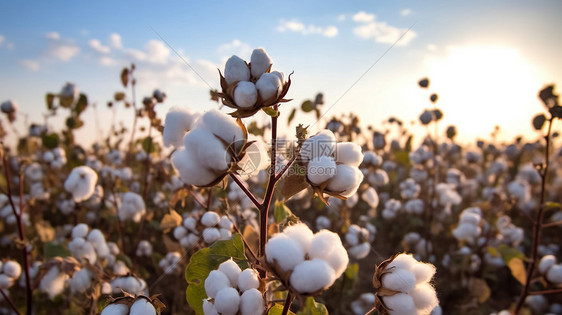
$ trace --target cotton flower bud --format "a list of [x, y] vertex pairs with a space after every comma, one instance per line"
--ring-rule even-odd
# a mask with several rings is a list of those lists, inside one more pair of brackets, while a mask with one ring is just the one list
[[240, 311], [241, 315], [262, 315], [264, 312], [264, 302], [263, 297], [261, 292], [256, 289], [251, 289], [247, 290], [241, 295], [240, 306]]
[[246, 108], [254, 106], [256, 104], [258, 96], [258, 91], [256, 87], [252, 82], [246, 81], [240, 81], [236, 86], [234, 93], [234, 101], [239, 107]]
[[74, 168], [64, 183], [64, 187], [68, 192], [72, 193], [74, 201], [79, 202], [86, 200], [92, 196], [95, 191], [95, 187], [98, 177], [97, 173], [89, 167], [85, 166], [80, 166]]
[[166, 147], [173, 146], [177, 148], [183, 147], [183, 139], [186, 133], [191, 130], [196, 120], [199, 118], [199, 114], [185, 107], [173, 106], [168, 112], [165, 119], [163, 134], [163, 142]]
[[307, 172], [307, 177], [312, 184], [319, 185], [327, 181], [336, 175], [336, 163], [332, 157], [326, 156], [320, 156], [311, 160], [308, 165]]
[[251, 56], [251, 76], [258, 80], [261, 76], [263, 74], [269, 70], [272, 64], [272, 61], [267, 53], [265, 49], [261, 48], [254, 49]]
[[237, 56], [233, 55], [227, 61], [225, 67], [224, 75], [226, 82], [230, 85], [238, 81], [250, 81], [250, 70], [247, 65], [245, 61]]

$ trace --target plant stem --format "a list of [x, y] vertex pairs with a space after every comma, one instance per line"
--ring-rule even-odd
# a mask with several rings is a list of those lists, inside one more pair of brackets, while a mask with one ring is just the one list
[[549, 227], [553, 227], [558, 225], [562, 225], [562, 220], [557, 221], [548, 223], [542, 225], [543, 228]]
[[245, 194], [252, 202], [256, 207], [258, 209], [262, 208], [261, 207], [261, 203], [257, 201], [256, 197], [253, 194], [253, 193], [248, 190], [242, 182], [234, 173], [229, 173], [230, 177], [237, 183], [240, 188]]
[[531, 250], [531, 256], [529, 265], [527, 271], [527, 276], [525, 284], [522, 289], [520, 297], [514, 312], [517, 315], [523, 304], [526, 298], [529, 294], [530, 285], [537, 261], [538, 247], [540, 243], [541, 231], [544, 214], [546, 189], [549, 162], [550, 146], [550, 139], [551, 129], [554, 117], [550, 117], [547, 134], [545, 137], [546, 142], [545, 153], [545, 160], [544, 167], [541, 171], [541, 187], [540, 200], [537, 218], [533, 223], [533, 242]]
[[530, 291], [528, 295], [538, 295], [555, 294], [562, 293], [562, 288], [557, 288], [559, 289], [554, 289], [538, 291], [531, 292]]
[[148, 148], [148, 152], [146, 152], [146, 157], [144, 163], [144, 168], [143, 189], [143, 193], [142, 197], [146, 204], [147, 201], [148, 195], [148, 177], [150, 170], [151, 163], [150, 162], [150, 153], [152, 149], [152, 136], [151, 138], [152, 130], [152, 125], [150, 124], [148, 128], [149, 128], [149, 132], [148, 136], [150, 140], [149, 139]]
[[136, 129], [138, 115], [137, 111], [136, 102], [136, 96], [135, 89], [136, 81], [132, 75], [132, 70], [131, 73], [130, 71], [132, 79], [131, 81], [132, 99], [132, 104], [134, 111], [134, 117], [132, 130], [131, 134], [131, 138], [129, 146], [129, 153], [132, 153], [133, 150], [134, 140]]
[[283, 310], [281, 315], [285, 315], [288, 314], [290, 307], [294, 298], [290, 292], [289, 290], [287, 293], [287, 297], [286, 297]]
[[17, 315], [21, 314], [9, 296], [4, 292], [3, 288], [0, 287], [0, 293], [4, 299], [14, 311]]

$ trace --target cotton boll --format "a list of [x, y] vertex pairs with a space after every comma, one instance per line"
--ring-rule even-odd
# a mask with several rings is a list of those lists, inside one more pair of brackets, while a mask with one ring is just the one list
[[256, 87], [252, 82], [246, 81], [240, 81], [236, 86], [234, 93], [234, 100], [237, 106], [244, 108], [248, 108], [254, 106], [257, 100], [258, 94]]
[[432, 286], [426, 283], [422, 283], [424, 284], [417, 285], [413, 291], [410, 294], [419, 313], [424, 314], [429, 314], [439, 303], [435, 290]]
[[413, 300], [411, 296], [407, 294], [403, 293], [399, 293], [392, 296], [387, 296], [383, 298], [383, 301], [390, 310], [390, 315], [405, 315], [418, 314]]
[[378, 206], [379, 202], [379, 197], [375, 189], [371, 187], [369, 187], [362, 193], [361, 197], [371, 208], [375, 208]]
[[282, 83], [277, 75], [270, 73], [264, 73], [256, 83], [256, 87], [262, 100], [266, 100], [276, 98], [282, 87]]
[[352, 166], [358, 167], [361, 163], [363, 159], [362, 149], [358, 144], [350, 142], [343, 142], [341, 143], [337, 143], [336, 148], [335, 154], [336, 162], [346, 164]]
[[198, 231], [196, 230], [197, 220], [192, 217], [188, 217], [184, 219], [182, 224], [188, 229], [193, 232], [194, 232]]
[[359, 196], [355, 193], [353, 195], [349, 196], [347, 200], [345, 200], [345, 204], [348, 208], [352, 208], [356, 205], [359, 200]]
[[311, 160], [308, 165], [307, 172], [307, 177], [309, 181], [316, 185], [320, 185], [336, 175], [336, 164], [333, 158], [328, 156], [320, 156]]
[[221, 229], [230, 230], [233, 228], [233, 224], [228, 217], [224, 216], [220, 218], [219, 226]]
[[219, 228], [220, 236], [219, 240], [229, 240], [231, 238], [232, 234], [232, 232], [230, 230], [220, 229]]
[[238, 81], [248, 81], [250, 78], [250, 70], [244, 60], [235, 55], [233, 55], [226, 61], [224, 75], [226, 82], [230, 85]]
[[97, 173], [94, 170], [87, 166], [80, 166], [74, 168], [64, 183], [64, 189], [72, 194], [75, 202], [80, 202], [88, 199], [92, 196], [95, 191], [95, 187], [98, 177]]
[[251, 70], [251, 74], [253, 78], [259, 79], [265, 72], [269, 70], [272, 64], [272, 61], [267, 53], [265, 49], [261, 48], [254, 49], [251, 56], [250, 62]]
[[21, 274], [22, 269], [21, 268], [20, 264], [14, 261], [10, 260], [7, 260], [3, 265], [2, 270], [4, 274], [13, 279], [18, 279]]
[[298, 293], [313, 293], [326, 288], [332, 285], [336, 279], [335, 271], [325, 260], [319, 259], [311, 259], [313, 260], [308, 260], [301, 263], [296, 266], [293, 271], [290, 278], [290, 284]]
[[248, 269], [243, 270], [240, 274], [238, 280], [238, 288], [239, 288], [241, 292], [245, 292], [247, 290], [252, 289], [256, 289], [258, 288], [260, 283], [259, 280], [257, 272], [253, 269], [248, 268]]
[[358, 244], [359, 243], [359, 239], [357, 234], [355, 233], [350, 233], [348, 230], [348, 232], [345, 236], [346, 242], [350, 245], [354, 246]]
[[148, 299], [144, 298], [137, 298], [135, 302], [131, 306], [129, 314], [132, 315], [156, 315], [156, 311], [153, 305]]
[[168, 112], [165, 119], [163, 134], [163, 142], [166, 147], [172, 146], [178, 148], [183, 147], [183, 139], [186, 133], [191, 130], [195, 122], [200, 115], [192, 111], [186, 107], [173, 106]]
[[219, 271], [225, 274], [228, 278], [230, 282], [230, 286], [234, 287], [238, 285], [239, 279], [239, 278], [241, 271], [240, 267], [231, 259], [228, 260], [219, 265], [218, 271]]
[[329, 130], [323, 130], [315, 135], [307, 139], [303, 144], [300, 153], [301, 158], [306, 162], [316, 157], [321, 156], [333, 156], [335, 151], [336, 145], [336, 139], [333, 133]]
[[331, 254], [335, 248], [339, 245], [341, 246], [341, 240], [339, 236], [335, 233], [328, 230], [322, 230], [315, 234], [310, 244], [308, 253], [311, 258], [318, 258], [326, 260]]
[[473, 239], [478, 236], [480, 235], [480, 228], [472, 224], [468, 223], [460, 223], [452, 232], [454, 237], [458, 239], [459, 240], [468, 240]]
[[6, 289], [10, 288], [13, 284], [14, 283], [14, 279], [5, 274], [0, 274], [0, 288]]
[[363, 179], [363, 173], [357, 168], [345, 164], [337, 165], [336, 171], [336, 175], [328, 181], [327, 190], [337, 193], [345, 197], [349, 197], [354, 194], [361, 183]]
[[230, 281], [228, 277], [222, 272], [217, 270], [212, 270], [209, 274], [205, 281], [204, 285], [207, 296], [211, 298], [215, 298], [217, 293], [222, 289], [230, 287]]
[[330, 229], [331, 225], [331, 222], [329, 218], [325, 216], [318, 216], [316, 219], [316, 225], [317, 229]]
[[72, 278], [68, 279], [68, 282], [70, 286], [72, 294], [73, 293], [81, 293], [86, 291], [91, 285], [91, 275], [88, 269], [84, 268], [83, 268], [78, 271], [75, 272]]
[[299, 242], [283, 234], [277, 234], [268, 241], [265, 251], [268, 263], [273, 264], [275, 261], [282, 270], [287, 271], [293, 270], [296, 265], [304, 261], [305, 257], [305, 253]]
[[229, 144], [234, 143], [234, 148], [237, 153], [245, 143], [245, 137], [246, 135], [237, 123], [235, 119], [228, 115], [216, 109], [212, 109], [212, 110], [205, 112], [196, 124], [195, 128], [200, 128], [208, 131], [217, 136]]
[[41, 280], [39, 286], [39, 290], [48, 294], [48, 295], [51, 300], [55, 298], [57, 295], [61, 294], [64, 289], [65, 282], [68, 278], [67, 274], [61, 272], [57, 266], [52, 266], [47, 272]]
[[278, 78], [282, 85], [284, 84], [285, 80], [284, 81], [284, 76], [283, 72], [276, 71], [272, 71], [271, 74], [272, 74], [278, 77]]
[[92, 265], [97, 259], [97, 255], [94, 248], [91, 243], [87, 242], [82, 238], [75, 238], [68, 243], [68, 249], [72, 252], [73, 256], [79, 260], [85, 259], [89, 261]]
[[89, 234], [87, 240], [93, 245], [99, 257], [105, 257], [109, 255], [110, 253], [109, 249], [106, 242], [105, 237], [101, 231], [97, 229], [93, 229]]
[[212, 227], [217, 225], [220, 221], [220, 217], [216, 212], [212, 211], [207, 211], [209, 212], [205, 212], [201, 218], [201, 223], [206, 226], [208, 227]]
[[244, 292], [241, 296], [240, 305], [240, 311], [241, 315], [262, 315], [264, 312], [264, 302], [263, 297], [261, 292], [256, 289], [249, 289]]
[[389, 264], [387, 268], [395, 267], [397, 269], [403, 269], [410, 270], [414, 268], [412, 267], [418, 263], [418, 261], [410, 254], [400, 254]]
[[211, 244], [218, 240], [221, 236], [219, 229], [215, 228], [206, 228], [203, 232], [203, 238], [206, 244]]
[[548, 270], [550, 268], [555, 264], [556, 264], [556, 257], [553, 255], [546, 255], [541, 258], [541, 259], [538, 266], [538, 269], [541, 274], [545, 274]]
[[121, 304], [113, 303], [115, 304], [110, 304], [103, 309], [100, 315], [125, 315], [129, 314], [129, 307], [125, 304]]
[[314, 235], [310, 229], [306, 224], [302, 223], [297, 224], [286, 227], [283, 231], [283, 234], [296, 241], [300, 244], [304, 252], [308, 252], [311, 243]]
[[217, 312], [214, 304], [208, 300], [203, 300], [203, 309], [204, 315], [219, 315], [218, 312]]
[[436, 271], [436, 267], [434, 265], [425, 263], [424, 263], [419, 262], [412, 266], [411, 270], [415, 276], [417, 284], [428, 282], [429, 282], [434, 275]]
[[186, 236], [188, 232], [186, 228], [182, 226], [176, 226], [178, 227], [174, 228], [173, 234], [174, 236], [177, 240], [181, 240], [184, 236]]
[[217, 293], [214, 303], [216, 310], [222, 315], [234, 315], [238, 312], [240, 301], [240, 296], [237, 290], [233, 288], [229, 287], [221, 290]]
[[187, 133], [184, 139], [184, 144], [187, 151], [192, 151], [193, 156], [197, 159], [198, 164], [217, 173], [225, 172], [230, 167], [231, 157], [227, 151], [224, 144], [213, 133], [203, 129], [197, 128]]
[[185, 183], [191, 185], [200, 186], [204, 186], [210, 184], [220, 175], [208, 169], [201, 166], [197, 159], [195, 157], [193, 152], [187, 150], [181, 149], [174, 152], [171, 157], [173, 165], [178, 171], [180, 175], [181, 180]]
[[352, 247], [348, 250], [349, 254], [357, 259], [362, 259], [368, 256], [370, 252], [371, 248], [370, 244], [366, 242], [364, 242], [360, 244]]
[[136, 193], [131, 192], [127, 192], [122, 195], [121, 206], [118, 210], [118, 214], [121, 220], [127, 220], [129, 219], [135, 222], [139, 222], [146, 211], [144, 202], [141, 196]]
[[546, 279], [550, 282], [554, 283], [555, 284], [562, 284], [562, 265], [558, 264], [551, 266], [548, 270], [546, 275]]
[[394, 269], [393, 271], [382, 276], [382, 283], [383, 287], [393, 290], [403, 292], [409, 292], [415, 287], [416, 283], [416, 279], [413, 273], [406, 269]]

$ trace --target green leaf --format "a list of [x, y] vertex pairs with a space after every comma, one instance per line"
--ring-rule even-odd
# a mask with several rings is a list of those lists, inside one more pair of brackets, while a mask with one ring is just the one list
[[305, 100], [301, 105], [301, 110], [304, 112], [311, 112], [314, 108], [312, 102], [309, 100]]
[[353, 281], [358, 279], [359, 275], [359, 267], [358, 263], [352, 263], [354, 264], [349, 264], [345, 271], [345, 277]]
[[46, 96], [46, 105], [48, 110], [52, 110], [54, 107], [54, 101], [55, 95], [51, 93], [47, 93]]
[[316, 302], [313, 297], [308, 297], [306, 301], [306, 303], [304, 307], [301, 311], [297, 312], [297, 315], [325, 315], [329, 314], [326, 308], [323, 304], [319, 303]]
[[[281, 315], [284, 307], [283, 305], [276, 303], [273, 307], [272, 306], [268, 312], [268, 315]], [[289, 310], [288, 313], [293, 315], [296, 314]]]
[[515, 258], [517, 258], [523, 260], [525, 259], [525, 255], [520, 251], [516, 248], [510, 247], [504, 244], [500, 244], [497, 249], [505, 263], [508, 265], [511, 260]]
[[560, 209], [562, 206], [561, 204], [557, 202], [547, 201], [544, 206], [546, 211], [551, 210]]
[[407, 166], [410, 164], [409, 156], [409, 152], [405, 150], [399, 150], [401, 151], [397, 151], [395, 154], [396, 161], [400, 164]]
[[235, 234], [230, 240], [218, 241], [210, 247], [202, 249], [193, 254], [187, 267], [186, 268], [185, 275], [188, 285], [186, 292], [186, 297], [189, 304], [197, 314], [203, 314], [202, 303], [207, 296], [204, 287], [204, 282], [210, 272], [217, 269], [220, 264], [231, 258], [239, 265], [241, 269], [245, 269], [249, 267], [245, 253], [244, 247], [240, 234]]
[[155, 152], [155, 144], [152, 139], [151, 137], [147, 137], [142, 140], [142, 147], [144, 151], [150, 154], [151, 153]]
[[44, 244], [43, 249], [44, 254], [46, 259], [48, 259], [56, 257], [66, 257], [71, 256], [71, 252], [64, 245], [57, 242], [49, 242]]
[[288, 123], [289, 125], [294, 118], [296, 113], [296, 108], [293, 108], [289, 116], [288, 117]]
[[47, 134], [42, 136], [42, 142], [43, 146], [49, 149], [53, 149], [59, 146], [59, 136], [55, 133], [50, 133], [52, 134]]
[[265, 107], [261, 109], [268, 115], [272, 117], [277, 117], [279, 115], [279, 111], [276, 110], [270, 107]]
[[77, 117], [87, 108], [88, 104], [88, 100], [86, 95], [82, 93], [81, 93], [77, 102], [74, 108], [74, 111]]
[[292, 212], [283, 202], [279, 201], [277, 201], [274, 210], [274, 214], [275, 222], [279, 224], [280, 223], [284, 222], [288, 217], [295, 216]]

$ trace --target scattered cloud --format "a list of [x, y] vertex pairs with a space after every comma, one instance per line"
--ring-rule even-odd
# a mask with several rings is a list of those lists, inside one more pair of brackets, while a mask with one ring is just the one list
[[[357, 36], [363, 39], [373, 39], [378, 43], [394, 44], [407, 30], [389, 25], [387, 22], [377, 20], [375, 15], [366, 13], [362, 11], [354, 15], [353, 20], [359, 24], [360, 24], [353, 29], [353, 33]], [[401, 46], [405, 46], [409, 44], [409, 42], [417, 36], [416, 32], [409, 30], [396, 45]]]
[[73, 40], [62, 39], [58, 33], [54, 32], [50, 32], [45, 35], [48, 41], [48, 47], [46, 53], [47, 56], [58, 59], [62, 61], [68, 61], [78, 54], [80, 52], [80, 48], [74, 44]]
[[352, 16], [353, 21], [362, 23], [371, 22], [375, 20], [375, 16], [374, 14], [366, 13], [365, 11], [361, 11]]
[[110, 57], [104, 56], [99, 59], [99, 63], [104, 66], [112, 66], [118, 64], [116, 60]]
[[144, 47], [146, 51], [147, 55], [147, 61], [151, 63], [159, 64], [163, 64], [167, 61], [170, 54], [170, 49], [162, 41], [156, 40], [149, 40]]
[[220, 45], [217, 49], [217, 52], [220, 57], [221, 61], [226, 61], [229, 57], [233, 55], [237, 55], [244, 59], [248, 59], [250, 57], [253, 50], [251, 46], [247, 43], [242, 42], [238, 39], [233, 39], [231, 42]]
[[107, 46], [103, 46], [100, 41], [96, 39], [93, 39], [89, 41], [89, 45], [91, 49], [100, 54], [107, 54], [110, 52], [110, 48]]
[[337, 35], [338, 31], [337, 27], [333, 26], [327, 26], [323, 27], [312, 25], [306, 25], [296, 20], [281, 20], [277, 28], [278, 32], [295, 32], [303, 34], [301, 35], [318, 34], [327, 37], [333, 37]]
[[40, 67], [40, 66], [38, 62], [34, 60], [24, 59], [26, 60], [19, 60], [20, 65], [21, 65], [26, 68], [33, 71], [38, 71]]
[[337, 19], [339, 21], [345, 21], [346, 19], [346, 15], [344, 14], [342, 14], [338, 16]]
[[110, 46], [114, 48], [118, 49], [122, 48], [122, 40], [120, 35], [116, 33], [112, 33], [109, 38]]
[[407, 8], [406, 8], [400, 11], [400, 13], [401, 16], [408, 16], [412, 14], [414, 12], [411, 9]]
[[2, 44], [5, 40], [5, 36], [4, 36], [0, 34], [0, 45], [2, 45]]

